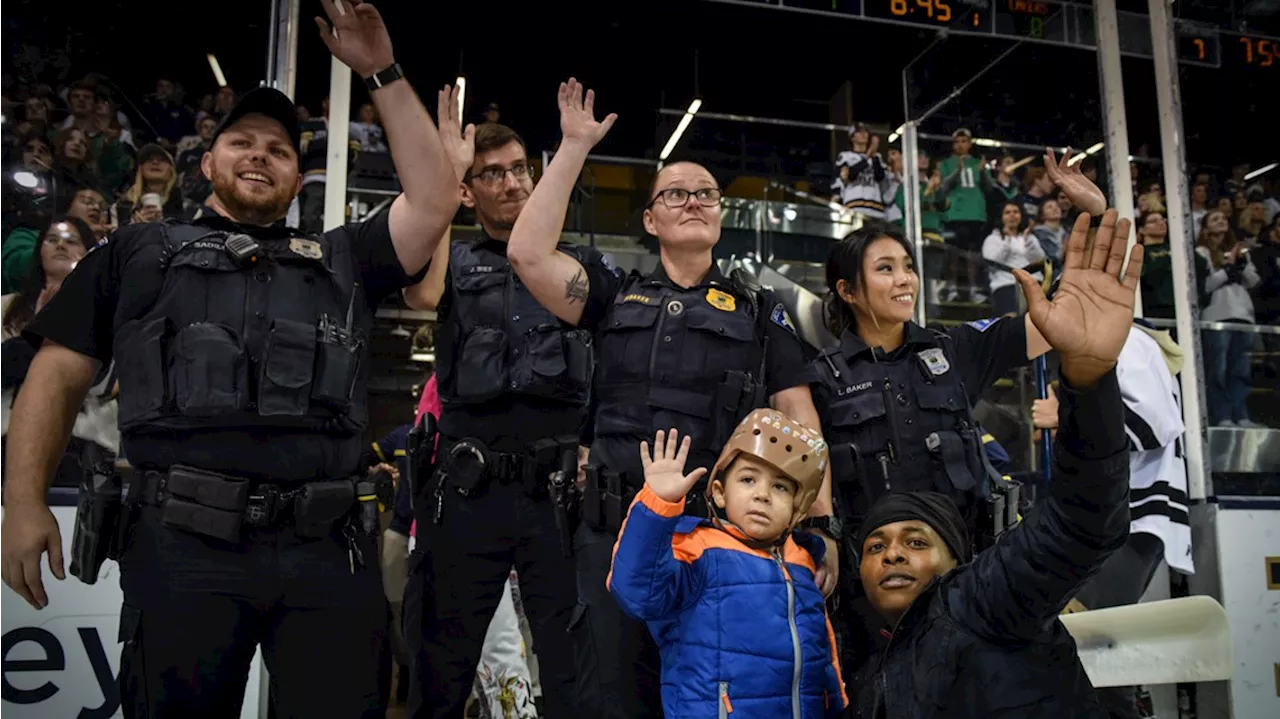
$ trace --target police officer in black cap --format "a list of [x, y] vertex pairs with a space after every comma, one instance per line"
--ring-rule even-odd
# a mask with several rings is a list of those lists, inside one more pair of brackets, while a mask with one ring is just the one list
[[[439, 247], [426, 280], [405, 293], [411, 306], [437, 310], [436, 370], [442, 407], [435, 472], [414, 494], [419, 549], [411, 560], [405, 605], [406, 633], [415, 661], [408, 713], [412, 717], [460, 717], [470, 692], [486, 630], [496, 610], [512, 565], [518, 570], [520, 595], [533, 634], [546, 717], [575, 717], [573, 650], [565, 635], [576, 600], [565, 492], [575, 480], [580, 430], [585, 418], [593, 363], [591, 334], [559, 318], [539, 302], [512, 269], [506, 242], [533, 189], [533, 176], [524, 141], [510, 128], [493, 122], [459, 129], [456, 99], [440, 108], [441, 136], [461, 178], [461, 201], [476, 212], [484, 236]], [[613, 276], [597, 250], [565, 242], [554, 245], [553, 252], [580, 269], [579, 284], [571, 288], [576, 302], [600, 309], [608, 304], [607, 280]]]
[[[239, 715], [250, 661], [261, 645], [281, 717], [381, 717], [377, 671], [385, 640], [386, 614], [375, 547], [376, 498], [357, 478], [367, 416], [365, 384], [373, 309], [382, 296], [417, 281], [456, 208], [456, 178], [429, 117], [393, 58], [391, 42], [378, 11], [368, 4], [326, 0], [320, 35], [332, 53], [365, 79], [386, 126], [404, 192], [385, 214], [310, 237], [281, 224], [299, 186], [297, 121], [292, 102], [274, 89], [256, 89], [245, 96], [219, 127], [201, 168], [213, 185], [215, 215], [191, 224], [171, 222], [131, 225], [84, 259], [25, 335], [41, 347], [17, 402], [8, 447], [3, 534], [3, 580], [38, 609], [48, 604], [39, 569], [44, 551], [57, 578], [65, 576], [59, 529], [45, 502], [46, 487], [77, 408], [99, 364], [114, 358], [119, 371], [123, 448], [136, 470], [123, 513], [121, 658], [121, 700], [125, 717], [226, 717]], [[97, 553], [73, 553], [82, 573]]]
[[[579, 662], [579, 701], [593, 717], [661, 717], [658, 653], [647, 627], [624, 616], [605, 586], [616, 536], [634, 494], [644, 483], [637, 446], [660, 429], [675, 427], [692, 441], [690, 465], [710, 468], [742, 417], [767, 403], [799, 422], [817, 427], [817, 416], [808, 385], [811, 378], [791, 318], [771, 293], [725, 277], [713, 263], [712, 250], [720, 236], [720, 190], [710, 172], [693, 162], [672, 163], [658, 172], [644, 216], [645, 229], [659, 239], [660, 263], [650, 275], [607, 276], [609, 301], [603, 309], [582, 300], [599, 292], [599, 281], [571, 258], [552, 251], [574, 185], [591, 148], [604, 137], [617, 117], [612, 114], [599, 123], [594, 117], [594, 95], [572, 79], [560, 87], [562, 144], [511, 235], [510, 256], [521, 279], [561, 320], [597, 330], [599, 362], [593, 392], [596, 405], [588, 475], [582, 501], [582, 520], [575, 537], [579, 601], [571, 629]], [[828, 594], [835, 587], [835, 547], [829, 542], [831, 561], [819, 570], [818, 582]], [[828, 480], [809, 514], [825, 519], [830, 510]], [[693, 491], [685, 512], [705, 515], [701, 486]]]

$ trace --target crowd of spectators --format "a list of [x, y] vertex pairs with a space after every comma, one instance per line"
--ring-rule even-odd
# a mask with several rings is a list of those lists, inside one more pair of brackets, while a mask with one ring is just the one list
[[[1008, 154], [991, 159], [974, 156], [974, 135], [963, 127], [952, 132], [952, 154], [933, 159], [922, 148], [919, 157], [921, 224], [926, 238], [934, 241], [934, 265], [927, 254], [925, 264], [941, 272], [928, 272], [930, 305], [959, 302], [990, 306], [998, 316], [1019, 311], [1019, 292], [1009, 268], [1061, 267], [1065, 239], [1079, 211], [1055, 185], [1035, 154], [1020, 160]], [[1251, 325], [1280, 325], [1280, 183], [1267, 173], [1248, 181], [1249, 163], [1237, 163], [1224, 178], [1207, 169], [1196, 170], [1191, 178], [1191, 223], [1186, 240], [1194, 245], [1195, 281], [1202, 321]], [[1256, 428], [1245, 405], [1256, 366], [1274, 380], [1279, 352], [1274, 336], [1209, 328], [1201, 333], [1212, 425]], [[865, 217], [901, 222], [904, 211], [902, 153], [893, 147], [881, 159], [878, 139], [860, 124], [849, 128], [849, 149], [837, 155], [832, 200]], [[1147, 248], [1142, 280], [1144, 317], [1173, 319], [1175, 290], [1163, 182], [1147, 165], [1131, 161], [1136, 236]], [[1078, 162], [1080, 171], [1101, 186], [1098, 164], [1088, 155]]]

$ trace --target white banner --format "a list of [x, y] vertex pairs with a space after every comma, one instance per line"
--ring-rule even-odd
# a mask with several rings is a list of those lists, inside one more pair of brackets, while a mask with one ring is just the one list
[[[46, 557], [42, 576], [50, 604], [43, 610], [34, 610], [14, 591], [4, 586], [0, 603], [0, 619], [3, 629], [3, 716], [7, 719], [105, 719], [122, 716], [116, 676], [119, 670], [120, 648], [117, 637], [122, 598], [118, 565], [108, 560], [101, 569], [97, 583], [89, 586], [70, 576], [59, 582], [49, 570]], [[260, 651], [251, 666], [240, 719], [258, 719], [263, 677]], [[60, 526], [67, 569], [74, 527], [75, 507], [57, 506], [51, 508]]]

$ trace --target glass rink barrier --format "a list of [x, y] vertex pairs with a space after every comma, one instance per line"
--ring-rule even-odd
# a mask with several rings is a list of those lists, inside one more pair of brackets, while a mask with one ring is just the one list
[[[653, 145], [628, 155], [591, 154], [573, 190], [564, 228], [566, 240], [598, 248], [621, 271], [651, 272], [658, 262], [658, 241], [645, 233], [643, 217], [657, 171], [685, 158], [707, 165], [724, 189], [715, 257], [724, 273], [740, 268], [777, 294], [811, 352], [839, 343], [824, 321], [828, 257], [844, 238], [873, 220], [897, 225], [913, 247], [919, 287], [914, 321], [937, 332], [984, 331], [997, 321], [1018, 321], [1028, 304], [1010, 271], [1031, 271], [1047, 292], [1061, 276], [1066, 242], [1083, 206], [1060, 175], [1086, 177], [1132, 226], [1128, 242], [1146, 251], [1138, 312], [1122, 364], [1131, 473], [1131, 530], [1158, 534], [1166, 544], [1150, 583], [1111, 614], [1082, 611], [1067, 619], [1094, 684], [1141, 685], [1154, 717], [1280, 717], [1280, 304], [1280, 243], [1275, 156], [1233, 155], [1202, 119], [1213, 112], [1239, 117], [1238, 134], [1269, 134], [1280, 41], [1249, 31], [1245, 0], [1070, 0], [1047, 2], [1014, 0], [727, 0], [724, 5], [803, 14], [815, 24], [886, 23], [916, 30], [905, 59], [872, 47], [833, 82], [831, 102], [799, 101], [770, 114], [738, 114], [730, 102], [653, 107], [652, 118], [629, 115], [626, 122], [653, 121]], [[72, 194], [97, 240], [146, 203], [166, 215], [201, 213], [213, 187], [199, 173], [207, 130], [262, 73], [221, 53], [236, 88], [229, 87], [214, 52], [173, 68], [185, 78], [217, 75], [218, 85], [190, 85], [193, 133], [166, 145], [177, 199], [121, 196], [135, 169], [119, 145], [131, 130], [140, 149], [169, 93], [181, 98], [181, 84], [144, 97], [101, 75], [85, 86], [60, 77], [55, 87], [6, 87], [5, 220], [43, 213], [75, 173], [47, 175], [34, 163], [63, 162], [78, 130], [57, 126], [75, 101], [90, 102], [103, 131], [88, 138], [101, 186]], [[120, 568], [108, 559], [94, 584], [54, 578], [45, 559], [42, 569], [49, 605], [40, 612], [3, 587], [3, 715], [15, 719], [120, 716]], [[308, 88], [310, 107], [297, 106], [313, 161], [288, 218], [299, 226], [376, 219], [403, 189], [380, 128], [351, 97], [349, 71]], [[990, 467], [1018, 487], [1024, 517], [1047, 490], [1056, 418], [1057, 358], [1051, 353], [996, 376], [972, 408]], [[435, 311], [411, 309], [398, 294], [377, 308], [368, 385], [370, 432], [380, 437], [404, 421], [435, 364]], [[296, 0], [272, 1], [266, 83], [296, 98], [299, 35], [314, 32]], [[240, 718], [269, 719], [270, 680], [259, 651], [252, 660]], [[57, 484], [48, 497], [68, 561], [75, 524], [76, 488]], [[453, 222], [454, 241], [482, 237], [474, 212], [463, 207]], [[530, 146], [531, 173], [537, 183], [555, 151]], [[892, 112], [862, 110], [868, 92], [893, 95]], [[1235, 92], [1220, 78], [1239, 73], [1263, 91]], [[435, 114], [426, 72], [407, 75]], [[516, 122], [552, 107], [506, 107]], [[314, 141], [326, 128], [341, 156]], [[1071, 160], [1050, 170], [1045, 148]], [[393, 41], [410, 48], [411, 40], [390, 24]], [[1200, 607], [1153, 603], [1188, 597]], [[328, 126], [324, 112], [351, 119]], [[387, 719], [403, 716], [399, 696]], [[670, 97], [688, 97], [673, 80]]]

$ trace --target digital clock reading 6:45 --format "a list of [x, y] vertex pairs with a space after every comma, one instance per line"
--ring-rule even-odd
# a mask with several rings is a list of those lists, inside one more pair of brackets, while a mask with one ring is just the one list
[[973, 7], [971, 0], [863, 0], [863, 12], [868, 17], [879, 18], [925, 24], [933, 24], [971, 29], [985, 29], [983, 13]]

